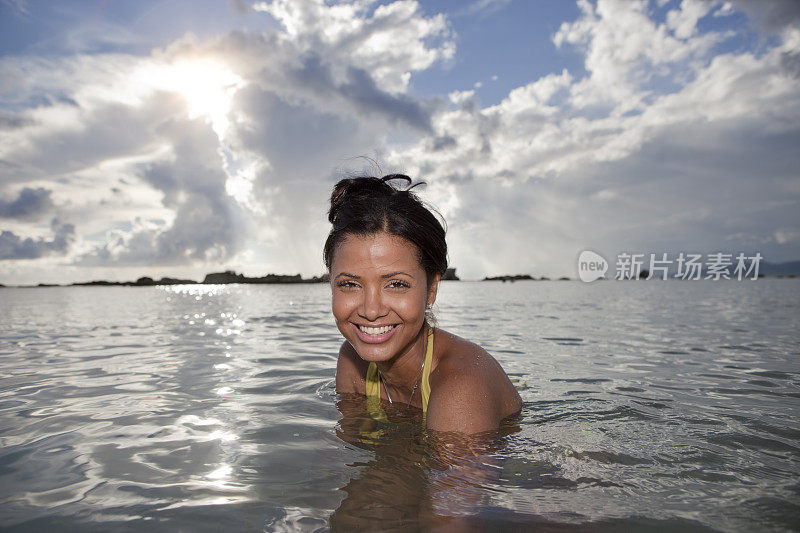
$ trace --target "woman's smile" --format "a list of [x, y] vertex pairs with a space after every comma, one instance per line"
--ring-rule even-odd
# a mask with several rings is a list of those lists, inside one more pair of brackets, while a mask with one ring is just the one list
[[397, 329], [398, 325], [391, 325], [376, 327], [365, 326], [354, 324], [357, 334], [362, 341], [369, 343], [382, 343], [388, 341]]

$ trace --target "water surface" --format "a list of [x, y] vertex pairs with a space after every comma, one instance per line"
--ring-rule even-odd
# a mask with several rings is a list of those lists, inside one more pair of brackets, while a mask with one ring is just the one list
[[252, 285], [144, 287], [77, 287], [0, 290], [0, 523], [6, 530], [85, 530], [306, 531], [353, 528], [414, 530], [426, 525], [419, 518], [429, 512], [476, 517], [485, 528], [562, 530], [791, 531], [800, 523], [800, 280], [767, 279], [745, 282], [443, 282], [436, 307], [441, 327], [484, 345], [516, 381], [524, 402], [523, 414], [477, 457], [495, 474], [470, 479], [469, 457], [448, 458], [409, 415], [368, 440], [348, 438], [349, 420], [358, 422], [359, 405], [338, 397], [334, 389], [335, 358], [341, 339], [330, 314], [328, 285]]

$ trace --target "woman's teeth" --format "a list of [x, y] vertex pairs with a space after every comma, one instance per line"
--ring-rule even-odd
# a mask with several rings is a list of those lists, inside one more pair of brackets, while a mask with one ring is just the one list
[[363, 332], [369, 335], [373, 335], [375, 336], [383, 334], [391, 330], [395, 326], [389, 325], [391, 326], [376, 327], [378, 328], [363, 326], [359, 325], [358, 328]]

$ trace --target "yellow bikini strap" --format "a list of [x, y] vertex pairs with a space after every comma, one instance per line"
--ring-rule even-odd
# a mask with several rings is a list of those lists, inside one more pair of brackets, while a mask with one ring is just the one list
[[380, 380], [377, 366], [374, 362], [370, 362], [366, 375], [366, 388], [365, 393], [367, 398], [374, 397], [380, 398]]
[[371, 362], [368, 367], [366, 378], [366, 403], [368, 412], [373, 419], [385, 422], [389, 420], [380, 405], [380, 377], [376, 363]]
[[427, 343], [427, 347], [421, 384], [423, 413], [426, 413], [431, 390], [429, 379], [432, 365], [433, 349], [433, 343], [434, 333], [433, 328], [429, 326], [428, 328]]

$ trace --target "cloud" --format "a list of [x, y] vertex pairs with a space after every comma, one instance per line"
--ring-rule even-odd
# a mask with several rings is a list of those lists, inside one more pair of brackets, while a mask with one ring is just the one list
[[800, 3], [794, 0], [771, 0], [766, 2], [762, 0], [734, 0], [733, 3], [746, 13], [749, 19], [762, 29], [769, 32], [778, 32], [791, 27], [797, 28], [800, 24]]
[[51, 239], [41, 238], [23, 238], [10, 231], [0, 231], [0, 260], [35, 259], [50, 255], [65, 254], [74, 240], [75, 228], [72, 224], [61, 223], [58, 219], [52, 219], [51, 228], [54, 234]]
[[17, 12], [20, 15], [27, 16], [29, 15], [28, 6], [28, 2], [25, 0], [2, 0], [2, 3], [7, 5]]
[[241, 210], [234, 198], [227, 194], [225, 187], [227, 178], [218, 149], [218, 139], [209, 126], [201, 120], [172, 119], [161, 123], [154, 131], [160, 140], [172, 148], [162, 159], [148, 163], [140, 169], [138, 177], [162, 193], [162, 204], [174, 213], [174, 219], [170, 225], [164, 220], [139, 221], [129, 233], [117, 230], [110, 233], [106, 243], [81, 257], [77, 262], [86, 265], [109, 264], [119, 265], [156, 264], [166, 265], [225, 260], [238, 252], [244, 230]]
[[341, 82], [336, 82], [329, 66], [325, 65], [321, 57], [315, 54], [307, 54], [298, 68], [289, 70], [288, 77], [291, 87], [297, 87], [297, 94], [305, 94], [312, 97], [316, 104], [323, 110], [336, 111], [340, 114], [356, 113], [361, 115], [382, 117], [390, 122], [399, 122], [420, 130], [430, 130], [430, 111], [422, 103], [403, 94], [387, 92], [380, 89], [367, 71], [352, 66], [347, 69]]
[[664, 85], [680, 85], [687, 70], [707, 59], [711, 48], [725, 38], [724, 33], [712, 31], [696, 35], [696, 24], [707, 12], [706, 6], [692, 0], [681, 3], [679, 7], [667, 13], [667, 24], [659, 24], [648, 17], [648, 3], [643, 0], [600, 0], [596, 6], [585, 0], [577, 2], [583, 14], [577, 21], [563, 23], [552, 39], [557, 47], [573, 46], [585, 54], [585, 68], [590, 74], [571, 90], [571, 102], [573, 106], [585, 108], [592, 106], [603, 112], [608, 111], [617, 114], [635, 112], [645, 107]]
[[[698, 32], [697, 22], [711, 13], [707, 7], [684, 1], [659, 24], [649, 18], [643, 2], [600, 1], [596, 5], [581, 1], [582, 17], [561, 26], [552, 39], [557, 46], [572, 46], [585, 53], [586, 76], [577, 77], [566, 70], [546, 76], [514, 90], [498, 105], [483, 107], [473, 93], [451, 94], [453, 106], [432, 116], [432, 133], [414, 145], [392, 150], [386, 159], [397, 165], [413, 161], [409, 171], [428, 180], [430, 196], [440, 205], [449, 223], [453, 263], [468, 277], [525, 270], [556, 275], [570, 272], [576, 254], [587, 246], [614, 252], [628, 248], [648, 250], [740, 248], [747, 252], [756, 246], [773, 258], [792, 259], [798, 250], [781, 231], [798, 223], [792, 210], [800, 198], [794, 145], [800, 138], [800, 81], [785, 65], [785, 56], [798, 50], [791, 36], [762, 53], [715, 53], [712, 44], [724, 41], [724, 34]], [[457, 142], [440, 143], [447, 137]]]
[[470, 15], [474, 15], [478, 14], [485, 15], [498, 11], [506, 7], [513, 0], [475, 0], [463, 9], [463, 13]]
[[246, 14], [252, 11], [252, 7], [250, 3], [245, 0], [229, 0], [228, 4], [232, 10], [240, 14]]
[[712, 3], [701, 0], [686, 0], [681, 3], [680, 9], [674, 9], [669, 11], [667, 15], [666, 27], [671, 30], [677, 39], [687, 39], [697, 34], [697, 25], [698, 21], [707, 15], [714, 7]]
[[17, 198], [10, 200], [4, 200], [0, 197], [0, 218], [30, 219], [34, 219], [45, 213], [50, 211], [53, 207], [51, 196], [52, 191], [40, 187], [35, 189], [25, 187], [20, 192]]
[[0, 130], [10, 130], [19, 128], [29, 124], [29, 121], [23, 117], [17, 114], [4, 111], [0, 110]]
[[255, 4], [254, 9], [271, 14], [286, 29], [280, 38], [291, 43], [301, 56], [311, 52], [326, 58], [336, 79], [346, 77], [348, 69], [355, 68], [368, 73], [378, 88], [391, 93], [403, 92], [407, 89], [411, 72], [425, 70], [436, 62], [452, 58], [456, 50], [451, 33], [444, 15], [423, 16], [418, 2], [407, 0], [394, 2], [372, 8], [373, 2], [365, 0], [329, 5], [321, 0], [277, 0]]

